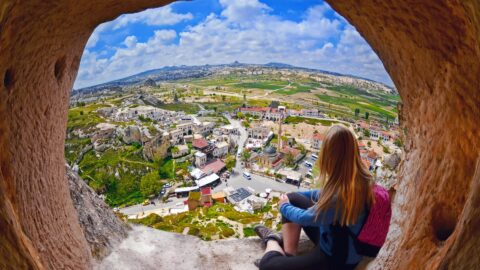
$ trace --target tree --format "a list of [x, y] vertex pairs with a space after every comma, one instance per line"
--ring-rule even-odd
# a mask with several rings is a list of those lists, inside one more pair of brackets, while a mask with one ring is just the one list
[[239, 111], [239, 113], [238, 111], [236, 115], [238, 119], [242, 119], [244, 117], [243, 113]]
[[226, 96], [224, 95], [220, 96], [222, 97], [222, 101], [225, 102], [226, 98]]
[[246, 93], [243, 93], [243, 101], [246, 102]]
[[173, 98], [174, 102], [178, 102], [178, 96], [176, 92], [174, 92], [174, 94]]
[[355, 108], [355, 115], [357, 118], [360, 112], [360, 109], [359, 108]]
[[368, 147], [371, 147], [371, 141], [368, 141], [367, 144]]
[[365, 112], [365, 119], [368, 119], [369, 117], [369, 112]]
[[243, 161], [248, 161], [250, 159], [251, 155], [252, 154], [248, 151], [246, 150], [244, 151], [243, 151], [241, 156]]
[[145, 175], [141, 178], [140, 185], [140, 190], [143, 196], [145, 196], [145, 197], [159, 193], [163, 185], [160, 181], [158, 174], [156, 172], [152, 172]]
[[364, 129], [363, 134], [366, 138], [370, 137], [370, 131], [368, 129]]
[[285, 156], [285, 165], [289, 167], [293, 167], [295, 164], [295, 159], [292, 153], [290, 152], [288, 152]]
[[236, 160], [236, 158], [232, 155], [228, 155], [225, 160], [225, 162], [227, 170], [231, 171], [235, 166]]
[[299, 150], [301, 151], [302, 155], [305, 155], [307, 152], [306, 148], [304, 147], [305, 146], [299, 143], [296, 144], [296, 145]]

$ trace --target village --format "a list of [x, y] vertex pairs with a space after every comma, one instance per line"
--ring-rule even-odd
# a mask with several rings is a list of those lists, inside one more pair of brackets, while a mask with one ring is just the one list
[[[231, 206], [233, 211], [255, 215], [260, 213], [276, 220], [271, 226], [277, 226], [279, 219], [278, 212], [272, 212], [272, 202], [285, 192], [315, 188], [315, 178], [318, 174], [315, 165], [326, 132], [331, 124], [342, 124], [348, 126], [358, 137], [360, 154], [363, 162], [383, 185], [392, 185], [396, 176], [395, 169], [400, 160], [401, 148], [398, 144], [398, 123], [394, 122], [387, 127], [373, 121], [358, 120], [352, 123], [330, 118], [315, 109], [293, 110], [272, 101], [268, 107], [240, 106], [231, 113], [223, 112], [216, 113], [204, 110], [194, 115], [166, 110], [147, 105], [139, 106], [128, 104], [119, 108], [105, 107], [97, 109], [98, 114], [110, 121], [96, 125], [94, 135], [90, 134], [94, 149], [98, 151], [108, 148], [112, 137], [120, 137], [125, 143], [142, 145], [145, 157], [153, 159], [167, 157], [172, 159], [175, 180], [165, 183], [158, 194], [154, 194], [143, 203], [114, 209], [133, 222], [144, 219], [152, 215], [167, 218], [171, 216], [206, 209], [217, 204]], [[246, 234], [238, 232], [235, 236], [242, 237]], [[259, 218], [257, 222], [265, 222], [264, 218]], [[120, 126], [114, 123], [129, 123]], [[242, 226], [253, 225], [248, 223]], [[190, 233], [186, 230], [181, 233]]]

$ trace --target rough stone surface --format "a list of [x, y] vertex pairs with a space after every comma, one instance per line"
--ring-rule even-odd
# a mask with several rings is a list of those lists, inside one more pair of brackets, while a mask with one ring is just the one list
[[[103, 261], [96, 264], [94, 268], [99, 270], [122, 269], [164, 269], [187, 270], [195, 269], [202, 270], [254, 270], [259, 269], [252, 263], [257, 259], [261, 258], [264, 251], [263, 247], [259, 238], [255, 237], [243, 239], [232, 239], [213, 241], [203, 241], [197, 237], [174, 233], [170, 233], [141, 226], [134, 226], [128, 237], [108, 256]], [[299, 248], [299, 252], [304, 253], [313, 247], [310, 241], [303, 235]]]
[[89, 247], [92, 254], [96, 259], [101, 259], [110, 253], [114, 245], [119, 244], [127, 235], [129, 227], [114, 214], [109, 206], [85, 183], [83, 179], [68, 166], [66, 168], [66, 177], [69, 184], [70, 192], [74, 206], [77, 211], [80, 224]]
[[144, 144], [143, 153], [143, 154], [146, 159], [153, 160], [159, 160], [164, 158], [167, 156], [169, 147], [170, 147], [170, 141], [168, 137], [169, 136], [164, 136], [160, 133], [153, 138], [149, 141]]
[[475, 226], [480, 227], [479, 219], [472, 207], [479, 201], [478, 184], [479, 178], [474, 176], [480, 153], [480, 92], [480, 1], [421, 1], [405, 0], [399, 1], [333, 0], [328, 2], [352, 23], [370, 44], [382, 60], [402, 98], [400, 121], [405, 134], [405, 157], [400, 166], [398, 176], [399, 182], [394, 201], [392, 226], [386, 243], [379, 257], [368, 266], [374, 269], [471, 269], [470, 265], [480, 265], [478, 246], [480, 239], [471, 229]]
[[[399, 184], [394, 201], [392, 227], [380, 256], [368, 266], [377, 269], [468, 269], [480, 265], [478, 228], [480, 224], [478, 209], [480, 197], [479, 189], [480, 117], [480, 0], [425, 1], [403, 0], [382, 1], [372, 0], [327, 0], [333, 7], [356, 27], [379, 55], [402, 97], [400, 119], [405, 135], [405, 158], [399, 166]], [[134, 0], [114, 1], [62, 0], [56, 1], [34, 0], [25, 1], [5, 0], [0, 3], [0, 269], [84, 269], [90, 267], [92, 258], [69, 193], [64, 168], [64, 144], [69, 96], [78, 68], [84, 46], [95, 27], [124, 13], [137, 11], [166, 4], [168, 0]]]
[[122, 132], [123, 137], [123, 141], [128, 144], [135, 143], [133, 142], [141, 143], [142, 141], [142, 134], [139, 127], [130, 125], [131, 126], [127, 126]]

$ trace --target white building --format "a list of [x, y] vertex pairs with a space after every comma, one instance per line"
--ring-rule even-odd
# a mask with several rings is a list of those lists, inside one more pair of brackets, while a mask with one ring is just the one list
[[215, 145], [215, 149], [213, 151], [213, 155], [216, 157], [222, 157], [228, 154], [228, 152], [229, 144], [226, 142], [220, 142]]
[[316, 133], [312, 136], [312, 140], [311, 142], [312, 148], [316, 149], [320, 149], [323, 142], [325, 138], [324, 134]]
[[207, 155], [204, 153], [199, 151], [195, 153], [195, 165], [197, 168], [201, 168], [202, 167], [206, 164], [207, 159]]
[[196, 133], [205, 134], [203, 135], [208, 134], [212, 132], [215, 126], [215, 123], [211, 122], [201, 122], [203, 123], [197, 124], [195, 126], [195, 131]]
[[303, 116], [316, 117], [320, 114], [319, 113], [318, 109], [303, 109], [302, 108], [301, 113]]
[[177, 158], [188, 154], [189, 153], [189, 149], [187, 145], [175, 145], [171, 153], [173, 158]]
[[187, 122], [185, 123], [177, 124], [176, 129], [181, 130], [184, 136], [187, 135], [191, 135], [193, 132], [193, 123], [191, 122]]
[[268, 137], [270, 132], [270, 130], [268, 127], [264, 126], [257, 126], [248, 129], [248, 136], [251, 138], [256, 139], [260, 139], [262, 140]]
[[181, 143], [183, 139], [183, 135], [184, 136], [182, 131], [178, 129], [176, 129], [171, 131], [170, 130], [169, 134], [171, 142], [173, 145]]

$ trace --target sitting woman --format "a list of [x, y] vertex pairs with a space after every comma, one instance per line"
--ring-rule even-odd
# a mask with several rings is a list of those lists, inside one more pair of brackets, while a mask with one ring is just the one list
[[[261, 225], [255, 226], [255, 231], [266, 245], [266, 250], [261, 260], [257, 260], [255, 264], [262, 270], [269, 270], [338, 269], [354, 269], [363, 257], [356, 251], [353, 238], [358, 235], [367, 217], [369, 208], [374, 202], [374, 184], [372, 176], [364, 165], [359, 154], [358, 143], [352, 132], [343, 126], [335, 125], [330, 128], [323, 143], [320, 153], [318, 163], [320, 174], [319, 178], [322, 189], [302, 192], [290, 193], [281, 197], [279, 203], [279, 208], [282, 215], [282, 236]], [[308, 253], [301, 255], [297, 255], [297, 251], [301, 230], [302, 229], [316, 247]]]

